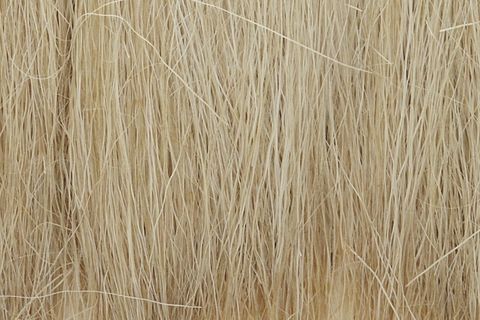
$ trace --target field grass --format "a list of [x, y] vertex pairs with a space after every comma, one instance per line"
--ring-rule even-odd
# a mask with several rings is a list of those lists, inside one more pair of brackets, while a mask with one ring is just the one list
[[473, 0], [142, 0], [30, 0], [0, 0], [0, 319], [480, 319], [480, 108], [480, 4]]

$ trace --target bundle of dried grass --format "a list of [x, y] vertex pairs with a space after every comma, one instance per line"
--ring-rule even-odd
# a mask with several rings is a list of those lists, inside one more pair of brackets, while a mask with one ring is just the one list
[[479, 80], [480, 72], [480, 6], [476, 1], [272, 0], [141, 0], [46, 0], [32, 1], [0, 0], [0, 319], [475, 319], [479, 317], [480, 271], [480, 219], [477, 190], [480, 180]]

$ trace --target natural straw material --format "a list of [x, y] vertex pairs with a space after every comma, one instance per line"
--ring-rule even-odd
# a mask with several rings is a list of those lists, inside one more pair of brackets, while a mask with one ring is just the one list
[[23, 319], [480, 319], [480, 3], [472, 0], [87, 0], [0, 0], [0, 320]]

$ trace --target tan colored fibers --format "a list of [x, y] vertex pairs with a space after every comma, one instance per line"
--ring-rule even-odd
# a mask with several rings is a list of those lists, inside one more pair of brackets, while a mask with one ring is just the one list
[[480, 319], [480, 22], [479, 1], [457, 0], [262, 0], [0, 0], [0, 320], [27, 319], [136, 319], [322, 319]]

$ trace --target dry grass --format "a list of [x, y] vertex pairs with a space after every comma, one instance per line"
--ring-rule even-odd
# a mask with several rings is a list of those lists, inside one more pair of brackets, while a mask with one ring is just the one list
[[480, 5], [474, 0], [297, 0], [164, 0], [134, 1], [0, 0], [0, 319], [479, 319], [480, 311], [480, 218], [478, 192], [480, 181]]

